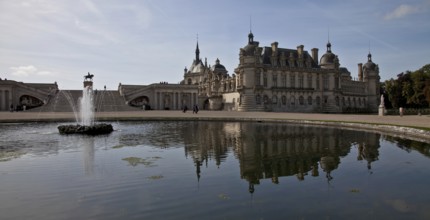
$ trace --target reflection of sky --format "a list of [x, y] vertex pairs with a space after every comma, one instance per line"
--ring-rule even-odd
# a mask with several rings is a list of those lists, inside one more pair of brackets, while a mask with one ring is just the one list
[[[14, 219], [33, 218], [49, 216], [53, 219], [64, 218], [160, 218], [169, 219], [207, 217], [208, 213], [219, 219], [224, 217], [252, 219], [256, 216], [273, 217], [317, 217], [322, 215], [341, 218], [359, 213], [368, 217], [402, 217], [405, 212], [412, 218], [424, 213], [428, 196], [426, 192], [430, 180], [429, 159], [413, 149], [408, 153], [391, 141], [380, 139], [380, 135], [355, 131], [344, 131], [328, 128], [289, 126], [280, 124], [228, 123], [186, 122], [160, 123], [155, 122], [147, 123], [134, 122], [114, 124], [116, 131], [109, 135], [93, 137], [75, 135], [63, 136], [56, 133], [56, 124], [32, 124], [0, 131], [0, 137], [22, 130], [20, 141], [25, 144], [26, 155], [6, 162], [0, 162], [0, 213], [7, 213]], [[312, 176], [309, 166], [305, 168], [303, 182], [297, 175], [297, 170], [292, 169], [279, 176], [277, 184], [273, 184], [273, 165], [279, 162], [306, 161], [308, 157], [317, 159], [319, 176]], [[338, 158], [338, 162], [331, 172], [332, 180], [328, 181], [320, 164], [323, 157]], [[249, 182], [241, 177], [244, 168], [260, 177], [253, 194], [249, 193]], [[133, 167], [123, 158], [133, 157], [152, 161], [151, 167], [140, 163]], [[367, 148], [368, 155], [378, 154], [374, 158], [358, 160], [360, 143]], [[198, 179], [195, 160], [202, 162]], [[2, 143], [14, 143], [13, 139], [2, 139]], [[137, 139], [129, 142], [127, 138], [134, 135]], [[269, 148], [277, 145], [278, 154]], [[266, 133], [271, 134], [270, 139], [262, 139]], [[245, 167], [251, 162], [258, 168]], [[288, 146], [294, 146], [296, 151], [292, 151]], [[371, 171], [367, 168], [370, 159]], [[374, 215], [367, 215], [371, 209]], [[158, 130], [163, 135], [156, 136]], [[305, 153], [299, 149], [309, 149]], [[257, 136], [255, 130], [260, 132]]]

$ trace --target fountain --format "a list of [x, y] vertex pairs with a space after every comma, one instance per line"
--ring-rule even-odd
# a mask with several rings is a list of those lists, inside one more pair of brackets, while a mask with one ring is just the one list
[[[94, 109], [93, 100], [94, 98], [92, 86], [93, 84], [92, 79], [94, 75], [88, 73], [84, 78], [84, 85], [83, 94], [80, 100], [79, 104], [80, 116], [80, 120], [76, 120], [81, 123], [74, 125], [62, 125], [58, 127], [59, 133], [62, 134], [86, 134], [93, 135], [104, 134], [108, 134], [112, 132], [113, 128], [111, 124], [103, 123], [94, 123]], [[77, 115], [75, 112], [75, 116]]]

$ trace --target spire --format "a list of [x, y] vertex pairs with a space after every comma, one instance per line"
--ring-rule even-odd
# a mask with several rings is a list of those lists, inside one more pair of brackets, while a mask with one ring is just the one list
[[195, 52], [196, 54], [196, 62], [200, 61], [199, 55], [200, 53], [198, 41], [198, 33], [197, 35], [197, 44]]
[[331, 52], [331, 48], [330, 37], [330, 31], [328, 27], [328, 39], [327, 48], [327, 52]]
[[368, 62], [372, 62], [371, 57], [372, 56], [370, 50], [370, 39], [369, 42], [369, 47], [368, 58]]
[[327, 46], [327, 52], [331, 52], [331, 45], [330, 41], [328, 41]]
[[252, 18], [250, 15], [250, 31], [248, 35], [248, 43], [251, 44], [253, 43], [253, 39], [254, 37], [252, 33]]

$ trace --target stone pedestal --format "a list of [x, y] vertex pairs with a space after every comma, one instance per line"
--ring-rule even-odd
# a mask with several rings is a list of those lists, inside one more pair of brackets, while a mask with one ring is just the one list
[[91, 81], [85, 81], [83, 82], [84, 88], [88, 87], [92, 87], [93, 86], [93, 82]]
[[385, 114], [385, 106], [380, 105], [379, 108], [378, 115], [380, 116], [384, 116]]

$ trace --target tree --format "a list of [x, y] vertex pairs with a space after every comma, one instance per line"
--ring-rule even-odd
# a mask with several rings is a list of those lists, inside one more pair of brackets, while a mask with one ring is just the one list
[[385, 81], [385, 91], [390, 102], [394, 108], [402, 107], [417, 108], [429, 107], [430, 99], [430, 63], [417, 70], [413, 72], [409, 71], [403, 72], [397, 75], [397, 80], [392, 79]]

